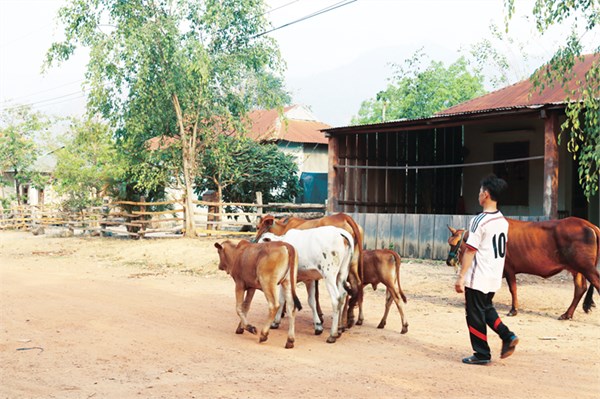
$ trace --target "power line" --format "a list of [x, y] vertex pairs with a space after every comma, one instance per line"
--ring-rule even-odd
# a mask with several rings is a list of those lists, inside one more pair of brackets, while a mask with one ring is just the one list
[[277, 27], [261, 33], [255, 35], [250, 38], [252, 39], [257, 38], [264, 35], [275, 31], [292, 25], [309, 19], [325, 13], [350, 4], [358, 0], [344, 0], [337, 3], [335, 3], [329, 6], [315, 12], [293, 21]]
[[49, 102], [78, 94], [80, 94], [80, 96], [58, 102], [58, 103], [84, 97], [85, 91], [78, 91], [63, 95], [35, 102], [7, 107], [6, 106], [5, 110], [18, 109], [27, 106], [40, 106], [44, 106], [48, 105], [52, 105], [55, 103], [47, 104], [43, 104]]
[[7, 99], [1, 102], [4, 104], [13, 102], [13, 103], [17, 101], [18, 100], [29, 97], [35, 96], [35, 95], [47, 92], [52, 91], [59, 88], [81, 82], [83, 81], [83, 79], [79, 79], [77, 80], [62, 84], [58, 86], [35, 92], [25, 95], [13, 98]]

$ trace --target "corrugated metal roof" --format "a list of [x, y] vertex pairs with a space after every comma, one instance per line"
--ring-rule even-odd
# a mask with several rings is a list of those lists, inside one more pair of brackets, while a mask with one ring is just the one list
[[[572, 70], [573, 74], [572, 78], [568, 80], [567, 87], [562, 87], [559, 83], [551, 87], [547, 87], [540, 93], [538, 89], [534, 89], [532, 82], [528, 79], [522, 81], [501, 89], [459, 104], [439, 112], [435, 116], [446, 115], [473, 113], [489, 110], [498, 110], [531, 107], [553, 104], [564, 104], [568, 101], [566, 91], [570, 91], [579, 87], [585, 74], [590, 68], [594, 62], [600, 62], [600, 54], [585, 55], [583, 61], [577, 60]], [[571, 101], [579, 100], [579, 98], [570, 98]]]

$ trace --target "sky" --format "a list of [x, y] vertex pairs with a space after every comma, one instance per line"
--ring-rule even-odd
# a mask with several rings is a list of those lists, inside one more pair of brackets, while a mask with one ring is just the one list
[[[290, 24], [326, 7], [340, 3], [340, 0], [266, 0], [271, 11], [267, 14], [274, 28], [289, 24], [268, 34], [277, 40], [287, 67], [285, 75], [286, 87], [292, 93], [293, 103], [307, 105], [319, 120], [333, 126], [346, 126], [359, 109], [361, 102], [375, 96], [377, 92], [385, 89], [392, 74], [391, 63], [401, 64], [421, 47], [431, 60], [442, 61], [446, 66], [457, 60], [461, 53], [477, 41], [490, 36], [489, 27], [492, 22], [504, 28], [504, 0], [358, 0], [320, 15]], [[60, 39], [62, 31], [56, 23], [56, 12], [65, 0], [0, 0], [0, 111], [17, 104], [30, 103], [36, 110], [59, 116], [81, 116], [85, 110], [85, 93], [81, 90], [86, 61], [86, 51], [77, 51], [72, 59], [41, 74], [41, 69], [46, 51], [52, 42]], [[537, 35], [531, 15], [534, 0], [516, 0], [516, 14], [511, 23], [509, 33], [518, 41], [525, 43], [527, 52], [533, 55], [528, 64], [521, 60], [514, 48], [506, 47], [506, 52], [514, 55], [515, 82], [549, 59], [568, 31], [568, 25], [558, 26], [542, 37]], [[600, 42], [600, 33], [596, 31], [584, 37], [590, 48]]]

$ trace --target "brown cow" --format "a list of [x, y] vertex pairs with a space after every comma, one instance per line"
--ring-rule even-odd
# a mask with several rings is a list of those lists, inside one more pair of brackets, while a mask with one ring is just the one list
[[269, 309], [269, 319], [261, 331], [259, 342], [263, 342], [267, 340], [270, 328], [279, 307], [277, 287], [280, 283], [285, 294], [289, 321], [288, 337], [285, 348], [293, 348], [295, 339], [295, 309], [301, 310], [301, 304], [295, 292], [297, 273], [297, 255], [293, 246], [282, 242], [274, 242], [255, 244], [243, 240], [236, 244], [230, 241], [214, 244], [218, 251], [220, 261], [219, 268], [231, 275], [235, 283], [236, 305], [236, 311], [240, 318], [240, 322], [236, 330], [236, 334], [241, 334], [246, 330], [256, 335], [256, 328], [248, 323], [247, 314], [256, 289], [262, 290], [268, 303]]
[[[592, 296], [594, 286], [600, 293], [600, 274], [598, 270], [600, 259], [600, 229], [587, 221], [576, 217], [570, 217], [565, 219], [535, 222], [527, 222], [507, 218], [509, 225], [504, 272], [512, 298], [511, 310], [508, 315], [512, 316], [518, 313], [516, 274], [524, 273], [548, 278], [566, 269], [573, 275], [575, 288], [573, 301], [565, 313], [560, 316], [561, 320], [572, 319], [573, 314], [587, 287], [587, 280], [591, 285], [582, 307], [587, 314], [593, 305]], [[452, 235], [448, 241], [451, 249], [446, 262], [449, 266], [455, 266], [461, 259], [468, 231], [450, 228]]]
[[[400, 299], [406, 304], [407, 300], [402, 290], [400, 283], [400, 269], [401, 259], [397, 252], [387, 249], [378, 249], [374, 250], [363, 250], [363, 287], [370, 284], [375, 291], [379, 283], [383, 283], [386, 287], [386, 301], [384, 314], [377, 328], [384, 328], [392, 301], [395, 303], [399, 311], [402, 322], [402, 328], [401, 333], [404, 334], [408, 331], [408, 327]], [[362, 325], [364, 319], [362, 303], [362, 296], [358, 303], [359, 311], [357, 325]]]
[[[283, 218], [278, 220], [271, 215], [267, 215], [262, 218], [257, 226], [256, 241], [267, 231], [279, 236], [284, 235], [289, 229], [298, 229], [302, 230], [324, 226], [333, 226], [341, 228], [352, 234], [355, 243], [353, 255], [351, 262], [348, 280], [351, 288], [349, 306], [346, 317], [347, 319], [346, 326], [351, 327], [354, 323], [354, 318], [353, 309], [362, 294], [362, 290], [360, 290], [361, 280], [363, 241], [363, 229], [356, 223], [352, 217], [344, 213], [337, 213], [337, 214], [325, 216], [321, 218], [313, 219], [305, 219], [294, 217]], [[320, 315], [322, 315], [317, 295], [317, 309]]]

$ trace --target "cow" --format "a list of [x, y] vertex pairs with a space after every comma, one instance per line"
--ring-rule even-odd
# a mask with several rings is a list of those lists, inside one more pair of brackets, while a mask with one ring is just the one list
[[[521, 221], [507, 218], [509, 225], [504, 273], [512, 298], [511, 311], [507, 314], [512, 317], [518, 313], [516, 274], [523, 273], [535, 275], [545, 278], [555, 275], [563, 270], [567, 270], [573, 275], [575, 288], [573, 300], [566, 312], [559, 317], [560, 320], [572, 319], [574, 311], [586, 290], [588, 280], [591, 284], [583, 304], [584, 311], [588, 313], [594, 305], [592, 298], [594, 287], [600, 293], [600, 274], [598, 268], [600, 264], [600, 228], [587, 221], [573, 216], [565, 219], [534, 222]], [[469, 231], [448, 227], [451, 233], [448, 243], [451, 248], [446, 263], [450, 266], [456, 266], [460, 261]]]
[[[401, 259], [397, 252], [387, 249], [378, 249], [374, 250], [363, 250], [363, 287], [371, 284], [374, 291], [379, 283], [385, 284], [386, 290], [386, 298], [384, 314], [377, 328], [381, 329], [385, 327], [387, 318], [392, 302], [396, 304], [401, 318], [402, 324], [401, 334], [405, 334], [408, 330], [408, 326], [400, 299], [405, 303], [407, 303], [406, 297], [402, 290], [400, 283], [400, 269]], [[362, 325], [364, 320], [362, 302], [362, 296], [358, 303], [359, 307], [359, 313], [356, 325]]]
[[[349, 281], [351, 289], [350, 294], [351, 298], [347, 312], [344, 312], [344, 316], [347, 320], [345, 324], [350, 328], [354, 323], [354, 317], [353, 310], [362, 292], [360, 289], [361, 284], [361, 272], [362, 268], [361, 264], [363, 245], [363, 229], [356, 223], [352, 217], [344, 213], [336, 213], [338, 214], [330, 215], [315, 219], [304, 219], [296, 217], [291, 217], [279, 219], [275, 219], [272, 215], [266, 215], [259, 220], [255, 237], [256, 240], [268, 231], [276, 235], [282, 235], [291, 229], [298, 229], [302, 230], [312, 228], [324, 226], [333, 226], [341, 228], [345, 230], [352, 235], [355, 245], [349, 273]], [[318, 299], [318, 286], [315, 284], [317, 311], [322, 314]]]
[[221, 243], [215, 243], [219, 256], [219, 269], [227, 272], [233, 279], [235, 283], [236, 309], [240, 322], [236, 330], [236, 334], [242, 334], [245, 330], [254, 334], [258, 333], [256, 328], [248, 323], [247, 314], [256, 289], [262, 290], [268, 303], [269, 309], [269, 318], [267, 323], [261, 331], [259, 342], [263, 342], [267, 340], [270, 328], [279, 307], [277, 288], [280, 284], [286, 300], [289, 320], [288, 336], [285, 348], [293, 348], [295, 340], [295, 309], [301, 310], [301, 305], [295, 291], [297, 274], [297, 255], [293, 246], [282, 242], [277, 242], [258, 244], [243, 240], [236, 244], [228, 240]]
[[309, 293], [309, 304], [313, 312], [313, 319], [316, 335], [320, 334], [323, 329], [320, 318], [315, 305], [316, 300], [314, 286], [316, 280], [323, 278], [332, 301], [333, 317], [330, 336], [326, 339], [328, 343], [335, 343], [340, 334], [341, 315], [345, 301], [347, 280], [354, 247], [354, 241], [351, 234], [343, 229], [331, 226], [324, 226], [305, 230], [291, 229], [281, 236], [266, 232], [259, 238], [259, 242], [278, 241], [283, 241], [294, 246], [298, 255], [298, 281], [306, 282]]

